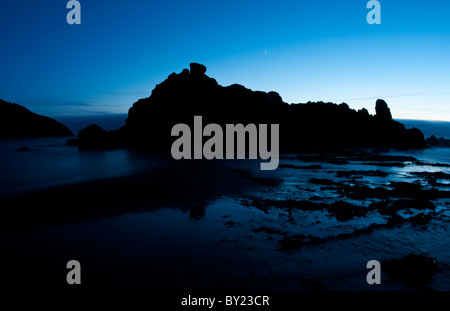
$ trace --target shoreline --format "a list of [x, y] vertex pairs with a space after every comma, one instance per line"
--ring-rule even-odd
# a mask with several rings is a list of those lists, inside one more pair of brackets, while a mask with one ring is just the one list
[[[114, 177], [57, 187], [0, 200], [7, 220], [0, 236], [5, 253], [1, 261], [3, 266], [9, 267], [4, 279], [12, 287], [21, 288], [30, 278], [44, 280], [39, 284], [45, 289], [67, 289], [65, 264], [70, 260], [79, 260], [83, 268], [83, 289], [88, 290], [238, 290], [297, 290], [301, 291], [330, 290], [446, 290], [450, 287], [448, 233], [450, 192], [444, 180], [450, 175], [448, 162], [423, 158], [408, 152], [392, 152], [385, 154], [359, 153], [291, 155], [282, 157], [280, 168], [269, 173], [259, 170], [259, 161], [168, 161], [156, 168], [128, 176]], [[410, 287], [384, 274], [382, 287], [371, 287], [366, 282], [366, 265], [369, 260], [387, 261], [399, 259], [409, 254], [425, 254], [437, 259], [439, 269], [430, 286]]]
[[254, 177], [247, 171], [230, 167], [223, 163], [201, 161], [179, 162], [143, 172], [126, 176], [112, 177], [69, 184], [47, 188], [0, 198], [3, 217], [9, 220], [1, 227], [0, 232], [6, 232], [24, 228], [30, 228], [56, 224], [87, 221], [124, 214], [153, 210], [165, 207], [178, 205], [180, 209], [188, 209], [192, 207], [200, 206], [222, 194], [232, 195], [241, 193], [246, 190], [259, 187], [266, 182], [271, 183], [276, 182], [271, 178], [266, 179]]

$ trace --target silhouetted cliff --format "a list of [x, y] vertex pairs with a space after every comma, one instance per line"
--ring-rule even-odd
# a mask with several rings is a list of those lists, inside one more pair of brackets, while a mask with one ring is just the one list
[[450, 140], [446, 139], [442, 138], [444, 137], [438, 138], [433, 135], [426, 139], [426, 144], [430, 147], [450, 147]]
[[33, 113], [27, 109], [20, 105], [6, 102], [0, 99], [0, 137], [41, 137], [64, 136], [73, 136], [72, 132], [66, 127], [53, 119]]
[[285, 151], [298, 151], [312, 147], [374, 147], [421, 148], [425, 146], [423, 134], [417, 129], [407, 129], [400, 123], [393, 120], [387, 104], [382, 100], [378, 100], [376, 104], [377, 115], [371, 116], [365, 108], [359, 111], [351, 110], [347, 104], [322, 103], [288, 104], [284, 102], [278, 93], [253, 91], [237, 84], [225, 87], [221, 86], [213, 79], [206, 75], [206, 67], [192, 62], [189, 69], [185, 69], [179, 74], [173, 73], [153, 90], [150, 97], [138, 100], [129, 110], [125, 126], [117, 130], [105, 133], [96, 128], [87, 129], [79, 135], [80, 148], [90, 148], [94, 146], [105, 148], [132, 147], [158, 149], [168, 149], [174, 140], [170, 133], [173, 125], [184, 122], [193, 128], [193, 115], [203, 116], [203, 124], [216, 123], [221, 125], [230, 124], [280, 124], [280, 148]]

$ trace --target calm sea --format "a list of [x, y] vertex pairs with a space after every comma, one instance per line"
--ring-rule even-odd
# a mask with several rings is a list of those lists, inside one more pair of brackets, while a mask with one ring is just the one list
[[[125, 150], [106, 151], [102, 152], [79, 151], [77, 147], [65, 147], [66, 138], [22, 138], [20, 139], [0, 139], [0, 196], [52, 186], [102, 178], [131, 174], [160, 165], [159, 160], [146, 154]], [[79, 130], [91, 124], [97, 124], [107, 130], [114, 130], [125, 124], [126, 114], [121, 115], [95, 116], [80, 116], [60, 117], [56, 119], [70, 128], [75, 135]], [[427, 137], [433, 134], [438, 137], [450, 138], [450, 122], [441, 122], [402, 120], [407, 128], [416, 127], [422, 130]], [[450, 163], [448, 150], [443, 148], [415, 152], [414, 156], [433, 162], [439, 162]], [[27, 151], [17, 151], [22, 147], [27, 147]]]
[[77, 148], [65, 146], [68, 137], [59, 137], [57, 138], [36, 138], [0, 139], [0, 196], [23, 193], [23, 192], [78, 182], [132, 174], [141, 172], [161, 165], [161, 159], [153, 157], [151, 153], [127, 150], [95, 151], [84, 151]]
[[436, 136], [438, 138], [442, 137], [450, 140], [450, 122], [440, 121], [435, 121], [413, 120], [396, 120], [404, 124], [406, 128], [411, 128], [415, 127], [421, 130], [426, 138], [432, 135]]

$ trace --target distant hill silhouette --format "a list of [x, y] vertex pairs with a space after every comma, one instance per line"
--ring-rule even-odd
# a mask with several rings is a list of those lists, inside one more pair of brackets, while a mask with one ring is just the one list
[[179, 74], [173, 73], [153, 90], [150, 97], [138, 100], [129, 110], [126, 124], [118, 130], [107, 132], [96, 126], [91, 126], [79, 132], [79, 148], [93, 148], [97, 149], [129, 147], [134, 148], [161, 149], [169, 148], [175, 138], [170, 135], [171, 129], [175, 124], [184, 123], [193, 127], [193, 115], [203, 115], [203, 124], [216, 123], [221, 125], [230, 124], [280, 124], [280, 148], [284, 151], [300, 151], [308, 148], [349, 147], [382, 147], [405, 148], [425, 148], [424, 136], [419, 129], [405, 129], [404, 125], [393, 120], [387, 104], [382, 100], [376, 101], [376, 116], [370, 115], [366, 109], [355, 111], [343, 103], [339, 105], [321, 102], [290, 105], [284, 102], [278, 93], [254, 91], [237, 84], [225, 87], [218, 84], [216, 80], [207, 76], [205, 66], [195, 63], [190, 63], [190, 70], [185, 69]]
[[66, 136], [73, 136], [72, 132], [66, 127], [53, 119], [33, 113], [22, 106], [4, 101], [0, 99], [0, 137], [43, 137]]
[[431, 147], [446, 147], [446, 148], [450, 147], [450, 140], [443, 138], [444, 137], [438, 138], [433, 135], [426, 139], [426, 144]]

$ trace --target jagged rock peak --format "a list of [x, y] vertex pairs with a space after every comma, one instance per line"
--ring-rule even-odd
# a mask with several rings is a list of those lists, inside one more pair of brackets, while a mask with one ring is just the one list
[[392, 120], [392, 116], [389, 108], [387, 104], [384, 100], [380, 99], [379, 98], [376, 102], [375, 111], [376, 109], [376, 116], [381, 119], [386, 120]]

